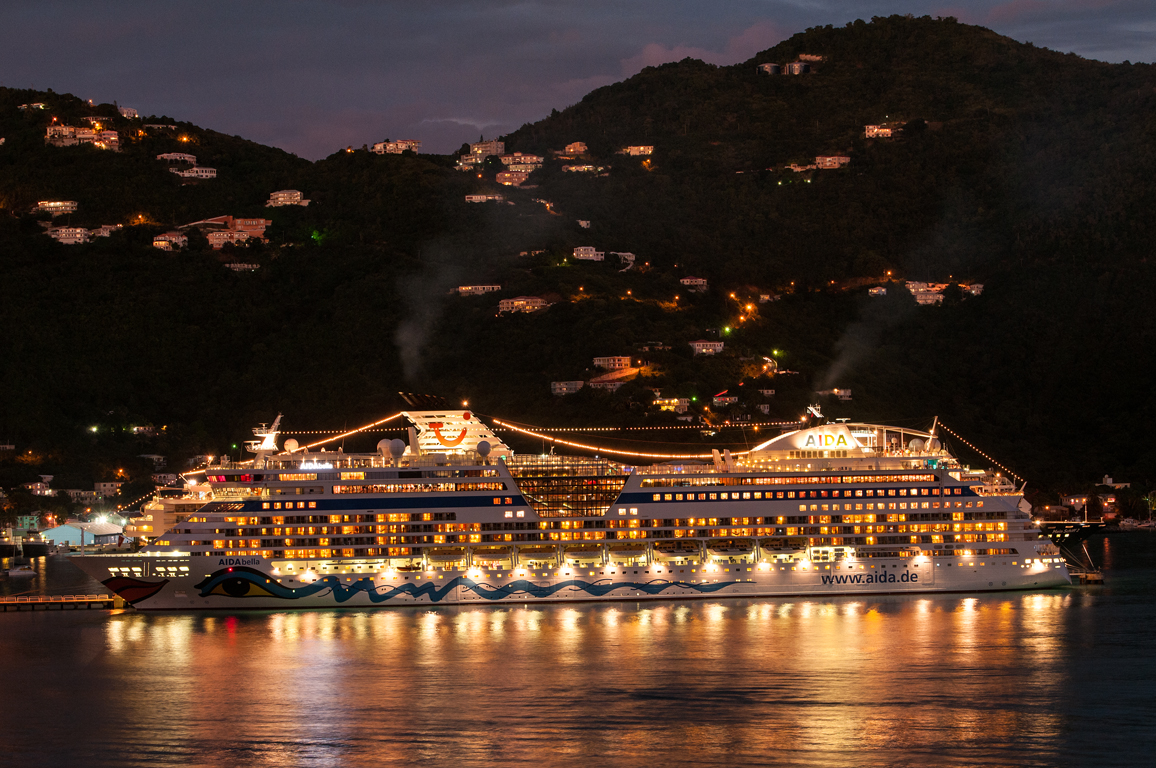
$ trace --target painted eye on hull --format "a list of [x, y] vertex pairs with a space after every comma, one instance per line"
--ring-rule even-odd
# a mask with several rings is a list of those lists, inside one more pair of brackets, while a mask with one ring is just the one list
[[236, 567], [218, 571], [196, 586], [202, 596], [217, 595], [235, 598], [269, 597], [286, 598], [288, 591], [278, 583], [270, 579], [263, 573], [254, 569], [243, 567]]
[[275, 596], [261, 585], [245, 577], [232, 577], [219, 580], [207, 593], [221, 595], [237, 598], [248, 597], [271, 597]]

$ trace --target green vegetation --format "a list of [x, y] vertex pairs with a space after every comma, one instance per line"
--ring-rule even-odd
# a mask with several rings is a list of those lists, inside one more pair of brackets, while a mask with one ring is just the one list
[[[232, 453], [252, 425], [284, 410], [286, 430], [354, 427], [393, 411], [398, 390], [438, 393], [487, 414], [548, 426], [672, 425], [674, 417], [650, 409], [651, 387], [704, 404], [725, 388], [752, 406], [751, 389], [774, 388], [770, 419], [795, 419], [818, 389], [852, 388], [854, 401], [823, 403], [828, 416], [927, 426], [933, 415], [1042, 489], [1085, 487], [1105, 472], [1143, 485], [1156, 474], [1156, 450], [1143, 434], [1156, 415], [1149, 392], [1156, 326], [1151, 313], [1156, 163], [1156, 73], [1150, 65], [1109, 65], [1039, 49], [951, 20], [890, 18], [808, 30], [738, 66], [721, 68], [690, 60], [649, 69], [506, 137], [506, 148], [548, 157], [526, 189], [496, 188], [493, 161], [478, 175], [453, 171], [453, 158], [341, 151], [317, 163], [188, 124], [138, 135], [142, 123], [175, 123], [169, 118], [119, 119], [114, 108], [52, 93], [0, 89], [0, 322], [0, 437], [40, 460], [0, 459], [0, 485], [10, 486], [54, 469], [66, 488], [107, 477], [113, 466], [146, 473], [136, 455], [159, 452], [174, 463], [199, 453]], [[162, 253], [150, 247], [153, 235], [185, 222], [223, 214], [270, 217], [267, 243], [215, 252], [193, 242], [186, 252]], [[610, 394], [586, 390], [560, 400], [549, 395], [550, 380], [589, 378], [592, 356], [628, 353], [652, 362], [649, 376]], [[126, 230], [86, 245], [64, 246], [50, 240], [29, 208], [44, 198], [78, 200], [75, 226], [124, 223]], [[53, 116], [73, 125], [88, 114], [108, 115], [122, 137], [122, 152], [44, 146], [44, 128]], [[953, 287], [942, 306], [921, 307], [895, 282], [884, 299], [865, 295], [890, 273], [893, 279], [983, 282], [983, 296], [965, 298]], [[565, 173], [550, 152], [581, 140], [607, 175]], [[219, 178], [183, 184], [155, 154], [188, 151]], [[638, 254], [635, 270], [567, 258], [577, 244]], [[809, 76], [758, 75], [757, 63], [791, 61], [800, 53], [824, 56]], [[542, 295], [554, 306], [533, 315], [496, 316], [499, 298]], [[839, 170], [794, 173], [782, 167], [823, 154], [849, 154], [852, 163]], [[728, 347], [718, 359], [694, 358], [686, 342], [706, 336], [716, 328]], [[297, 188], [314, 202], [307, 208], [263, 208], [270, 191]], [[767, 434], [728, 430], [711, 439], [684, 429], [685, 439], [742, 446]], [[449, 294], [459, 283], [501, 283], [502, 293], [463, 298]], [[906, 126], [895, 140], [865, 140], [862, 126], [885, 122]], [[515, 204], [465, 204], [464, 194], [497, 189]], [[758, 379], [763, 355], [798, 374]], [[677, 281], [689, 274], [709, 279], [710, 291], [691, 295]], [[651, 159], [615, 154], [628, 144], [654, 144]], [[259, 262], [257, 273], [232, 273], [221, 261]], [[155, 424], [158, 437], [132, 436], [132, 425]], [[33, 100], [49, 104], [44, 112], [15, 108]], [[649, 341], [663, 341], [670, 350], [641, 352]]]

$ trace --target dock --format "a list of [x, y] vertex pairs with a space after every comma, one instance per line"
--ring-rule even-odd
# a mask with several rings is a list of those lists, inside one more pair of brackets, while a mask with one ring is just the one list
[[103, 609], [124, 608], [127, 604], [123, 598], [113, 595], [64, 595], [54, 596], [27, 595], [0, 598], [0, 612], [17, 611], [58, 610]]

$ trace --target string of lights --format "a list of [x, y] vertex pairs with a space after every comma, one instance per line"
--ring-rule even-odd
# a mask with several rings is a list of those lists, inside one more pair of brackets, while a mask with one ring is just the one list
[[[535, 431], [521, 428], [493, 417], [494, 423], [519, 433], [548, 441], [553, 444], [602, 453], [640, 458], [657, 459], [713, 459], [713, 453], [699, 454], [673, 454], [627, 451], [608, 447], [596, 446], [564, 440]], [[745, 455], [751, 451], [743, 451], [739, 452], [732, 452], [733, 457]]]
[[937, 425], [942, 428], [954, 437], [959, 440], [981, 456], [1004, 471], [1010, 476], [1023, 483], [1024, 479], [966, 440], [949, 428], [940, 420]]
[[363, 432], [395, 419], [399, 418], [402, 414], [399, 412], [362, 427], [358, 428], [332, 436], [328, 438], [311, 443], [303, 447], [299, 447], [290, 453], [301, 450], [306, 450], [350, 436]]
[[[735, 424], [709, 425], [679, 425], [636, 427], [601, 427], [579, 428], [544, 428], [534, 427], [537, 431], [545, 433], [574, 433], [644, 431], [692, 430], [715, 429], [736, 429], [752, 427], [773, 427], [794, 426], [800, 423], [795, 420], [790, 422], [758, 422]], [[494, 431], [503, 431], [508, 428], [500, 428]]]

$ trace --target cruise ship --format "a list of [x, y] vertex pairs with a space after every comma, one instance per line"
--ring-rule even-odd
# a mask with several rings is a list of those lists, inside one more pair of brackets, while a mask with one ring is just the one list
[[1003, 474], [966, 468], [946, 450], [933, 425], [929, 432], [864, 423], [820, 423], [789, 430], [743, 453], [724, 451], [639, 466], [597, 457], [514, 453], [476, 415], [464, 410], [405, 411], [409, 440], [381, 440], [372, 454], [302, 448], [292, 437], [278, 446], [278, 422], [254, 430], [251, 461], [219, 461], [206, 469], [197, 490], [207, 502], [135, 553], [75, 557], [81, 568], [140, 610], [332, 608], [743, 597], [838, 596], [890, 593], [975, 592], [1048, 588], [1071, 583], [1059, 549], [1035, 527], [1019, 489]]

